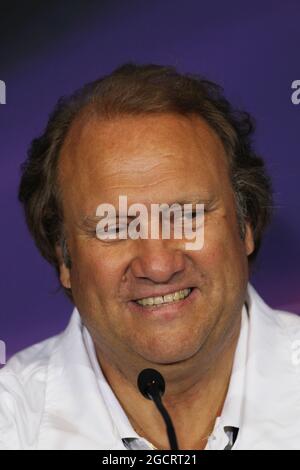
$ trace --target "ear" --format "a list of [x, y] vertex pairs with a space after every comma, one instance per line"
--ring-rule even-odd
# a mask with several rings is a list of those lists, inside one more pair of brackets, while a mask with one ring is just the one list
[[255, 248], [254, 238], [253, 235], [253, 231], [251, 226], [249, 222], [246, 222], [245, 232], [245, 236], [244, 240], [245, 250], [248, 257], [254, 250]]
[[56, 246], [56, 252], [57, 258], [59, 262], [60, 279], [62, 286], [69, 289], [71, 288], [70, 269], [66, 266], [63, 252], [62, 248], [58, 243]]

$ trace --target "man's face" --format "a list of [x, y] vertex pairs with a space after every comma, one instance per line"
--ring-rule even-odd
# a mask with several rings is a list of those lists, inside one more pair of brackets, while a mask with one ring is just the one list
[[[221, 141], [206, 123], [197, 116], [187, 117], [165, 114], [121, 118], [109, 121], [94, 118], [78, 120], [71, 129], [62, 150], [59, 169], [59, 177], [62, 189], [68, 246], [72, 262], [71, 270], [61, 266], [61, 282], [67, 287], [71, 286], [74, 301], [100, 352], [117, 365], [125, 361], [138, 364], [170, 364], [198, 357], [202, 351], [211, 356], [224, 345], [238, 319], [243, 303], [248, 277], [247, 257], [254, 249], [251, 229], [247, 226], [245, 241], [241, 240], [237, 222], [234, 197], [229, 178], [227, 161]], [[88, 216], [95, 216], [97, 206], [102, 203], [109, 203], [118, 208], [119, 195], [127, 195], [129, 205], [142, 202], [150, 210], [150, 203], [205, 202], [204, 245], [200, 251], [186, 251], [185, 246], [186, 240], [170, 239], [129, 239], [105, 242], [96, 238], [96, 222], [87, 227], [81, 222]], [[156, 307], [142, 306], [137, 303], [137, 299], [156, 297], [185, 289], [193, 289], [187, 298]]]

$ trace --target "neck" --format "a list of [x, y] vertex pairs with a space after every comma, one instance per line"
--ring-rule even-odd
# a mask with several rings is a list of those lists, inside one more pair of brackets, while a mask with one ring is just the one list
[[[178, 439], [179, 448], [195, 450], [205, 448], [208, 437], [213, 430], [216, 418], [220, 416], [226, 396], [230, 379], [234, 356], [240, 329], [240, 317], [228, 343], [221, 348], [204, 370], [197, 371], [197, 367], [191, 368], [187, 362], [157, 368], [165, 378], [167, 386], [163, 401], [172, 419]], [[133, 375], [127, 370], [122, 371], [120, 367], [111, 363], [98, 349], [97, 354], [103, 372], [110, 385], [137, 433], [151, 442], [157, 449], [169, 449], [169, 444], [164, 423], [160, 414], [153, 403], [142, 396], [138, 390], [135, 382], [127, 379]]]

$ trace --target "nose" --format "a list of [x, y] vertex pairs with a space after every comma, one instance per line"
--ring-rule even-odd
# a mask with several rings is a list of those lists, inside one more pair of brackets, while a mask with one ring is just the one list
[[167, 283], [175, 274], [179, 273], [185, 269], [185, 262], [184, 253], [179, 249], [174, 247], [170, 241], [158, 239], [157, 240], [145, 239], [139, 241], [138, 253], [131, 262], [131, 270], [133, 275], [137, 278], [145, 278], [157, 283]]

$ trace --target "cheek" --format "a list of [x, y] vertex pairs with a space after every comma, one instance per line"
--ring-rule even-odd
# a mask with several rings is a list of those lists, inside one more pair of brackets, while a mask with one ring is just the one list
[[201, 251], [193, 256], [195, 263], [207, 278], [214, 277], [213, 272], [220, 272], [224, 267], [224, 262], [227, 257], [226, 253], [227, 247], [220, 242], [211, 241], [205, 243]]
[[246, 260], [245, 250], [243, 242], [240, 237], [234, 221], [228, 222], [226, 218], [220, 219], [213, 224], [207, 225], [204, 236], [204, 245], [202, 249], [194, 255], [194, 261], [205, 270], [219, 272], [238, 269], [238, 266]]
[[99, 296], [102, 298], [108, 297], [108, 293], [112, 291], [116, 292], [116, 288], [122, 276], [122, 270], [118, 262], [112, 262], [117, 258], [111, 254], [111, 250], [105, 248], [101, 250], [101, 247], [96, 245], [97, 241], [95, 244], [90, 243], [90, 247], [77, 245], [72, 251], [72, 255], [73, 267], [71, 271], [71, 275], [73, 287], [79, 288], [85, 297], [87, 292], [94, 297], [95, 296]]

